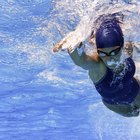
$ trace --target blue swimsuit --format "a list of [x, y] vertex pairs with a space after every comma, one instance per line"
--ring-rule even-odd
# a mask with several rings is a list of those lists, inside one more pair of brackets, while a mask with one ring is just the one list
[[132, 103], [135, 99], [138, 93], [139, 89], [139, 85], [138, 83], [133, 76], [134, 76], [135, 72], [135, 65], [132, 59], [130, 58], [125, 59], [127, 69], [126, 67], [123, 74], [119, 75], [119, 76], [112, 71], [111, 69], [107, 68], [107, 72], [105, 76], [97, 83], [96, 82], [95, 86], [97, 90], [100, 94], [101, 95], [104, 102], [111, 104], [128, 104]]

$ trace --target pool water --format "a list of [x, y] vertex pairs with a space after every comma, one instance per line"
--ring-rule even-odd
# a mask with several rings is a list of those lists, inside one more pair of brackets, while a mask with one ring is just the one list
[[[139, 39], [139, 1], [114, 1], [104, 0], [102, 1], [84, 0], [6, 0], [1, 0], [0, 5], [0, 68], [0, 140], [105, 140], [109, 139], [114, 140], [140, 140], [140, 117], [134, 118], [126, 118], [112, 112], [105, 108], [92, 82], [88, 77], [87, 71], [84, 70], [74, 64], [66, 52], [62, 52], [54, 54], [52, 51], [52, 46], [65, 36], [69, 32], [73, 30], [77, 26], [81, 19], [92, 12], [92, 9], [97, 8], [101, 14], [106, 6], [111, 7], [115, 7], [115, 5], [124, 5], [121, 7], [128, 7], [131, 11], [126, 10], [126, 15], [129, 15], [128, 21], [138, 21], [136, 22], [132, 22], [129, 27], [133, 25], [133, 33], [126, 29], [127, 34], [129, 31], [129, 36], [126, 36], [126, 41], [130, 36], [138, 45]], [[140, 66], [138, 63], [139, 59], [135, 56], [137, 66]], [[135, 54], [139, 57], [139, 52]], [[101, 5], [103, 7], [99, 10]], [[139, 77], [139, 70], [137, 73]]]

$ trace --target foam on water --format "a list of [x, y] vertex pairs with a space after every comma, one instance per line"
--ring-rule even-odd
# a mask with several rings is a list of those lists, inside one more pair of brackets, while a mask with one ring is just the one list
[[[139, 25], [140, 25], [139, 16], [140, 8], [139, 1], [128, 1], [128, 4], [123, 1], [112, 1], [109, 5], [109, 1], [101, 1], [90, 1], [88, 6], [87, 6], [85, 11], [82, 9], [80, 15], [78, 12], [79, 8], [83, 9], [82, 8], [80, 4], [81, 1], [79, 1], [78, 6], [75, 4], [74, 8], [75, 7], [77, 6], [77, 15], [79, 14], [80, 19], [80, 23], [76, 28], [76, 29], [69, 38], [69, 42], [66, 43], [65, 48], [66, 48], [70, 45], [74, 45], [79, 41], [85, 41], [89, 36], [91, 32], [91, 29], [96, 30], [97, 27], [95, 22], [100, 15], [105, 14], [118, 13], [123, 16], [123, 24], [121, 25], [123, 30], [124, 34], [125, 41], [134, 41], [135, 44], [140, 41], [139, 34], [140, 30]], [[96, 128], [97, 133], [96, 137], [94, 134], [94, 139], [99, 139], [110, 138], [115, 140], [116, 139], [113, 135], [117, 135], [117, 139], [123, 139], [127, 137], [128, 140], [129, 139], [138, 139], [138, 133], [133, 131], [137, 125], [137, 120], [140, 120], [140, 118], [134, 119], [136, 118], [123, 118], [118, 115], [111, 112], [105, 108], [104, 108], [102, 104], [98, 103], [94, 104], [89, 105], [89, 114], [91, 114], [90, 121], [90, 122], [93, 127], [93, 134]], [[138, 54], [139, 56], [138, 51], [134, 50], [133, 58], [136, 63], [136, 67], [140, 66], [138, 61], [137, 60], [139, 60]], [[128, 56], [122, 56], [120, 62], [117, 62], [117, 63], [118, 68], [124, 61]], [[109, 66], [116, 62], [112, 61], [108, 62]], [[138, 69], [137, 68], [136, 74], [140, 74]], [[110, 116], [112, 116], [112, 120], [108, 119], [111, 118]], [[122, 74], [121, 73], [120, 78], [122, 78]], [[85, 16], [81, 16], [82, 13]], [[70, 10], [70, 5], [68, 7]], [[66, 33], [68, 37], [69, 34]], [[124, 125], [127, 124], [127, 127]], [[60, 5], [63, 6], [63, 4]], [[73, 13], [72, 10], [71, 13]], [[122, 71], [125, 72], [127, 71]], [[119, 135], [118, 133], [119, 130]], [[127, 132], [127, 136], [126, 135]]]

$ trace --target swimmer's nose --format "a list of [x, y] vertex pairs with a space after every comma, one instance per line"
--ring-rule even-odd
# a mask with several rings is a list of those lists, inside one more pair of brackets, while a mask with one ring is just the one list
[[106, 61], [111, 61], [113, 59], [109, 56], [105, 56], [104, 59]]

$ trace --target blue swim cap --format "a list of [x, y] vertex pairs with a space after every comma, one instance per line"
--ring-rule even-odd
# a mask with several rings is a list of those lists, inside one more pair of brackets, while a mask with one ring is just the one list
[[96, 44], [97, 48], [105, 48], [110, 47], [119, 46], [123, 47], [124, 41], [123, 34], [118, 21], [115, 19], [109, 20], [107, 19], [106, 21], [105, 19], [97, 30], [96, 33]]

